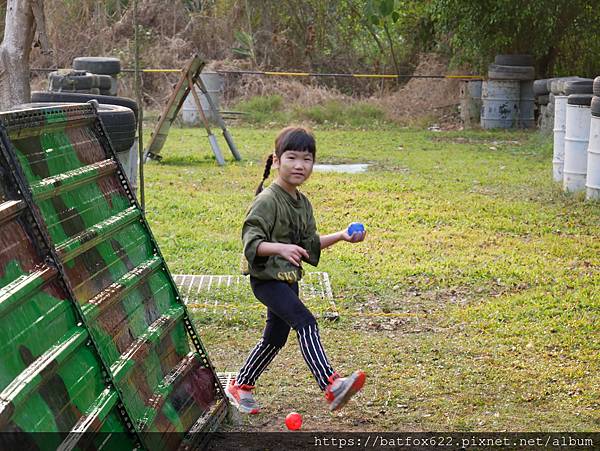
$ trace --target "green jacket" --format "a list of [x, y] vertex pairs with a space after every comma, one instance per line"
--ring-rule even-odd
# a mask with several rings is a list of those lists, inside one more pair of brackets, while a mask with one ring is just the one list
[[280, 256], [261, 257], [256, 255], [258, 245], [263, 241], [276, 243], [295, 244], [305, 249], [309, 255], [308, 263], [314, 266], [318, 264], [321, 250], [320, 239], [316, 229], [316, 225], [311, 204], [306, 196], [299, 192], [296, 200], [277, 184], [273, 183], [256, 197], [248, 210], [242, 229], [242, 236], [244, 248], [244, 258], [242, 264], [242, 272], [263, 280], [281, 280], [291, 283], [301, 280], [303, 273], [303, 269], [294, 265]]

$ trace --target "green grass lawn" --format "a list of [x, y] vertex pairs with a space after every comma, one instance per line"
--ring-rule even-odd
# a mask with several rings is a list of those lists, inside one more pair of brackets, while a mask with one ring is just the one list
[[[342, 243], [324, 251], [318, 270], [328, 271], [341, 317], [337, 322], [320, 321], [324, 344], [334, 367], [344, 374], [360, 367], [369, 374], [364, 392], [339, 413], [331, 415], [298, 350], [294, 335], [258, 383], [257, 396], [265, 412], [244, 421], [243, 430], [282, 430], [285, 415], [292, 409], [304, 414], [304, 430], [475, 431], [600, 431], [600, 204], [584, 203], [580, 196], [566, 195], [551, 180], [552, 140], [533, 132], [433, 132], [387, 126], [377, 130], [316, 129], [318, 163], [372, 163], [366, 174], [315, 173], [302, 189], [313, 203], [320, 232], [333, 232], [356, 220], [365, 223], [369, 237], [361, 244]], [[262, 173], [264, 157], [271, 151], [277, 129], [231, 128], [244, 161], [234, 163], [223, 140], [219, 143], [229, 160], [225, 167], [217, 167], [203, 129], [173, 128], [165, 145], [162, 163], [146, 164], [146, 214], [172, 272], [194, 274], [238, 274], [241, 251], [240, 226]], [[257, 321], [235, 321], [196, 316], [198, 327], [218, 371], [236, 371], [261, 334], [262, 324]]]

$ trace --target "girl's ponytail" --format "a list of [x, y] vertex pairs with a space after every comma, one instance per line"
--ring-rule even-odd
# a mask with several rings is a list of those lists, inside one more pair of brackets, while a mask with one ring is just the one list
[[263, 174], [263, 178], [256, 190], [255, 195], [259, 195], [258, 194], [263, 191], [263, 187], [264, 181], [268, 178], [270, 174], [270, 170], [273, 162], [273, 154], [270, 154], [267, 159], [265, 165], [264, 173]]

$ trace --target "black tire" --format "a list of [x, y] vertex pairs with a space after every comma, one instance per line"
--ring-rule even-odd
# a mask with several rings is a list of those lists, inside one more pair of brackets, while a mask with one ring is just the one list
[[537, 97], [537, 103], [540, 105], [547, 105], [549, 102], [549, 95], [545, 94], [547, 95], [541, 95]]
[[513, 66], [490, 64], [488, 68], [488, 78], [494, 80], [533, 80], [535, 77], [535, 68], [531, 66]]
[[550, 84], [550, 91], [553, 95], [558, 96], [564, 96], [565, 94], [565, 85], [568, 81], [575, 80], [575, 79], [570, 78], [566, 79], [560, 78], [558, 78], [553, 80]]
[[568, 104], [571, 105], [590, 106], [593, 96], [592, 94], [571, 94], [568, 98]]
[[49, 74], [49, 89], [56, 91], [59, 90], [88, 90], [94, 87], [95, 77], [91, 74], [79, 71], [75, 71], [71, 73], [60, 73], [56, 71]]
[[[60, 88], [56, 91], [52, 90], [51, 92], [56, 93], [79, 94], [96, 95], [98, 95], [102, 92], [97, 88], [86, 89], [78, 90], [74, 90], [62, 88]], [[81, 103], [79, 102], [73, 102], [76, 103]]]
[[111, 78], [111, 84], [109, 88], [105, 89], [100, 89], [100, 94], [104, 95], [113, 96], [117, 96], [118, 92], [118, 82], [116, 78], [112, 77]]
[[600, 76], [599, 76], [595, 78], [593, 82], [593, 94], [596, 96], [600, 96]]
[[51, 92], [33, 91], [31, 97], [33, 102], [61, 102], [84, 103], [90, 100], [97, 100], [100, 104], [117, 105], [129, 108], [132, 110], [136, 118], [138, 117], [138, 106], [136, 101], [125, 97], [99, 95], [95, 94], [74, 93], [56, 92]]
[[73, 60], [73, 68], [79, 70], [84, 70], [94, 74], [113, 75], [120, 73], [121, 69], [120, 61], [118, 58], [106, 57], [78, 57]]
[[564, 91], [565, 95], [578, 94], [586, 94], [593, 95], [593, 79], [579, 79], [575, 80], [567, 81], [564, 85]]
[[547, 86], [546, 87], [548, 91], [548, 93], [551, 93], [551, 86], [552, 82], [558, 79], [559, 78], [548, 78], [546, 84], [547, 82]]
[[570, 76], [566, 77], [558, 77], [549, 79], [548, 83], [548, 87], [552, 93], [553, 88], [556, 92], [555, 95], [565, 95], [565, 84], [569, 81], [576, 80], [580, 80], [580, 77], [576, 76]]
[[112, 80], [113, 80], [112, 76], [108, 75], [93, 75], [96, 79], [95, 83], [93, 87], [97, 87], [101, 90], [110, 90], [113, 82]]
[[538, 79], [540, 80], [535, 80], [533, 83], [533, 90], [535, 95], [537, 96], [546, 95], [550, 92], [547, 88], [547, 79]]
[[551, 83], [557, 80], [565, 81], [572, 80], [576, 80], [580, 78], [581, 77], [575, 76], [569, 76], [565, 77], [556, 77], [548, 79], [547, 80], [547, 88], [549, 92], [553, 92], [551, 90]]
[[532, 66], [535, 64], [535, 60], [532, 55], [520, 54], [506, 54], [502, 55], [496, 55], [494, 62], [496, 65], [515, 66]]
[[136, 132], [136, 119], [132, 110], [126, 107], [110, 104], [100, 104], [98, 112], [103, 124], [116, 152], [128, 150], [133, 144]]
[[[122, 152], [128, 150], [134, 143], [136, 131], [135, 118], [132, 110], [126, 107], [108, 104], [99, 104], [97, 109], [98, 115], [104, 126], [109, 139], [113, 145], [113, 149], [117, 152]], [[60, 106], [75, 103], [73, 102], [33, 102], [16, 106], [15, 109], [24, 109], [56, 106]]]
[[113, 78], [109, 75], [95, 75], [90, 73], [76, 74], [68, 74], [64, 75], [54, 72], [49, 75], [50, 84], [49, 85], [51, 90], [56, 91], [62, 90], [79, 91], [97, 88], [100, 90], [110, 90], [113, 85]]

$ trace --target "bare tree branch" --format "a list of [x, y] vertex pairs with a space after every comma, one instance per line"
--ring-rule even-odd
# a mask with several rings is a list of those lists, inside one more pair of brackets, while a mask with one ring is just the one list
[[52, 52], [49, 41], [46, 28], [43, 0], [31, 0], [31, 6], [33, 14], [35, 20], [35, 24], [37, 36], [36, 43], [35, 41], [34, 46], [39, 46], [42, 54], [51, 54]]

